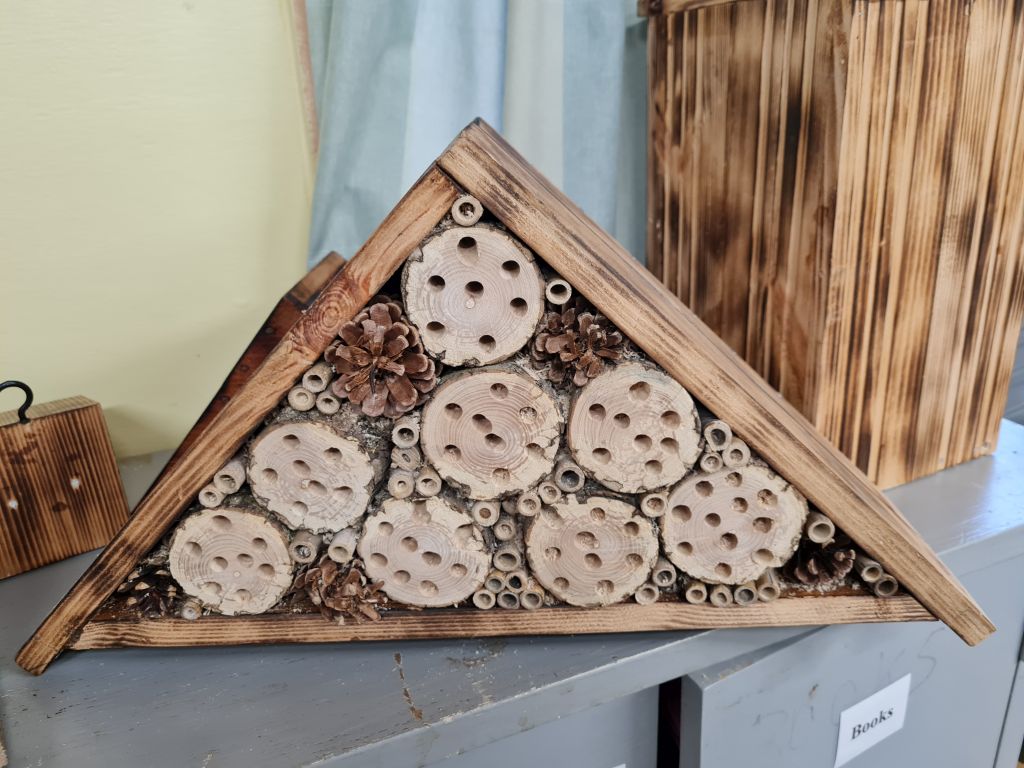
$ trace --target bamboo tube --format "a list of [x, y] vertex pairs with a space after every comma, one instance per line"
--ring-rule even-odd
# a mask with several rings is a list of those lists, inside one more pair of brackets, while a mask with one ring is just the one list
[[879, 563], [861, 554], [857, 554], [855, 561], [855, 569], [860, 577], [865, 583], [872, 584], [878, 581], [884, 575], [884, 571]]
[[667, 506], [667, 494], [663, 492], [645, 494], [640, 501], [640, 509], [642, 513], [649, 517], [655, 518], [660, 517], [665, 513]]
[[712, 604], [717, 607], [723, 607], [732, 604], [733, 600], [733, 595], [732, 590], [728, 585], [716, 584], [711, 587], [709, 594], [709, 599]]
[[517, 496], [515, 507], [517, 513], [524, 517], [533, 517], [540, 511], [541, 505], [541, 500], [537, 492], [529, 491]]
[[475, 225], [480, 219], [483, 213], [483, 208], [481, 204], [474, 196], [466, 194], [461, 196], [456, 199], [451, 208], [451, 212], [453, 220], [456, 224], [463, 227], [467, 227]]
[[486, 589], [479, 589], [472, 595], [472, 601], [475, 607], [482, 610], [488, 610], [494, 607], [496, 602], [494, 593]]
[[437, 472], [432, 468], [426, 465], [421, 466], [416, 475], [415, 487], [417, 492], [422, 496], [428, 497], [437, 495], [441, 489], [441, 479]]
[[322, 540], [321, 536], [312, 533], [306, 530], [300, 530], [294, 534], [289, 545], [289, 552], [293, 561], [300, 564], [306, 564], [314, 561], [317, 557]]
[[523, 560], [522, 555], [517, 547], [513, 544], [506, 543], [498, 547], [494, 554], [493, 561], [494, 567], [499, 570], [508, 573], [521, 568]]
[[641, 605], [648, 605], [657, 602], [660, 596], [660, 592], [657, 586], [651, 582], [647, 582], [638, 588], [634, 594], [634, 598], [637, 603]]
[[835, 535], [835, 527], [833, 522], [827, 517], [819, 512], [811, 512], [807, 517], [805, 525], [805, 533], [808, 539], [815, 543], [824, 544], [833, 540]]
[[554, 472], [554, 482], [558, 488], [567, 493], [572, 493], [581, 489], [584, 485], [585, 477], [583, 470], [574, 462], [568, 459], [563, 459], [557, 462]]
[[727, 467], [736, 468], [746, 466], [750, 460], [750, 450], [746, 443], [738, 438], [734, 437], [727, 447], [722, 450], [722, 460]]
[[514, 519], [509, 515], [503, 513], [492, 527], [493, 534], [496, 540], [503, 542], [510, 541], [516, 537], [517, 529]]
[[346, 528], [334, 534], [327, 549], [328, 558], [340, 564], [346, 564], [351, 561], [355, 554], [358, 541], [358, 532], [353, 528]]
[[557, 306], [564, 305], [568, 303], [572, 295], [572, 287], [568, 282], [560, 278], [553, 278], [546, 283], [545, 290], [545, 296], [550, 303]]
[[734, 587], [733, 598], [736, 604], [741, 605], [750, 605], [758, 601], [758, 593], [755, 582], [751, 581]]
[[713, 473], [719, 471], [724, 465], [721, 455], [714, 451], [706, 450], [701, 456], [699, 460], [699, 467], [706, 473]]
[[213, 486], [225, 496], [237, 492], [245, 482], [246, 476], [244, 464], [241, 459], [236, 457], [224, 465], [215, 475], [213, 479]]
[[223, 501], [225, 494], [215, 487], [213, 483], [210, 483], [201, 490], [198, 496], [199, 503], [204, 507], [212, 509], [218, 507]]
[[519, 595], [521, 608], [528, 610], [535, 610], [543, 606], [544, 598], [544, 593], [539, 586], [531, 582], [523, 592]]
[[496, 597], [496, 601], [498, 606], [504, 609], [516, 609], [520, 608], [520, 598], [517, 593], [506, 590], [498, 593]]
[[526, 588], [529, 581], [529, 577], [525, 570], [521, 569], [516, 569], [506, 574], [506, 589], [516, 593], [520, 593]]
[[701, 604], [707, 601], [708, 595], [707, 585], [703, 582], [699, 581], [690, 581], [686, 586], [684, 593], [684, 597], [688, 603], [695, 604]]
[[543, 504], [548, 505], [552, 505], [558, 502], [562, 499], [562, 491], [553, 481], [545, 480], [540, 483], [537, 488], [537, 492]]
[[507, 588], [506, 574], [499, 570], [495, 569], [489, 573], [484, 582], [484, 588], [494, 593], [501, 592]]
[[202, 617], [203, 608], [202, 603], [196, 598], [189, 597], [182, 601], [179, 607], [178, 612], [179, 617], [188, 621], [194, 621]]
[[493, 526], [498, 520], [500, 515], [499, 506], [495, 501], [478, 501], [473, 504], [470, 511], [470, 515], [478, 525], [485, 527]]
[[392, 465], [397, 468], [410, 471], [415, 471], [423, 464], [422, 454], [418, 447], [401, 448], [396, 446], [392, 449], [391, 456]]
[[709, 419], [702, 422], [702, 432], [709, 448], [713, 451], [722, 451], [732, 441], [733, 437], [732, 431], [728, 424], [723, 421], [716, 419]]
[[777, 599], [780, 596], [781, 590], [778, 578], [775, 569], [767, 569], [755, 582], [759, 600], [763, 602], [770, 602]]
[[388, 493], [394, 498], [399, 499], [405, 499], [412, 495], [416, 487], [416, 479], [413, 473], [407, 470], [396, 469], [392, 471], [388, 477], [387, 486]]
[[899, 589], [899, 585], [896, 579], [886, 572], [881, 577], [872, 584], [872, 590], [877, 597], [890, 597], [896, 594]]
[[671, 562], [665, 558], [659, 557], [655, 564], [654, 568], [651, 575], [651, 580], [657, 587], [669, 587], [675, 584], [677, 576], [677, 571]]
[[327, 390], [319, 394], [316, 399], [315, 406], [317, 411], [325, 415], [333, 415], [340, 411], [341, 404], [337, 397]]
[[418, 416], [406, 415], [396, 420], [392, 431], [392, 443], [400, 448], [410, 448], [417, 445], [420, 435], [420, 426]]
[[316, 399], [316, 395], [300, 385], [294, 387], [288, 392], [287, 397], [288, 405], [297, 411], [304, 412], [308, 411], [314, 408]]
[[330, 365], [325, 362], [318, 362], [309, 368], [302, 376], [302, 386], [309, 391], [315, 394], [321, 393], [326, 390], [333, 376], [333, 371]]

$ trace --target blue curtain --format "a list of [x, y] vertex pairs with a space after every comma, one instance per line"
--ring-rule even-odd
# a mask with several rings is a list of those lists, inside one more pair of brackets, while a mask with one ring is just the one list
[[310, 39], [320, 127], [320, 146], [309, 255], [312, 264], [332, 250], [351, 256], [408, 188], [465, 125], [478, 115], [485, 119], [592, 217], [642, 260], [645, 237], [646, 77], [645, 26], [635, 15], [635, 3], [628, 0], [396, 0], [385, 3], [366, 0], [308, 0]]

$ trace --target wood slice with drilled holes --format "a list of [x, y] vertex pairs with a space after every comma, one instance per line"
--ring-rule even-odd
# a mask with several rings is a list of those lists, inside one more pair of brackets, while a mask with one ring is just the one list
[[524, 246], [504, 231], [483, 225], [448, 229], [432, 238], [410, 256], [403, 273], [402, 292], [408, 317], [419, 328], [424, 346], [428, 352], [449, 365], [484, 365], [508, 358], [527, 343], [538, 324], [544, 308], [543, 283], [532, 255]]
[[681, 480], [700, 455], [699, 419], [692, 398], [684, 388], [664, 373], [639, 363], [625, 363], [601, 373], [579, 391], [571, 408], [568, 431], [568, 443], [576, 461], [598, 481], [613, 490], [634, 493], [662, 487]]
[[241, 508], [223, 507], [200, 512], [184, 519], [175, 529], [170, 546], [169, 565], [172, 576], [186, 593], [200, 600], [205, 605], [225, 615], [258, 614], [268, 610], [280, 600], [292, 583], [293, 567], [284, 530], [261, 513]]
[[762, 464], [751, 464], [738, 469], [725, 469], [709, 474], [695, 474], [670, 491], [668, 502], [669, 511], [662, 519], [661, 535], [665, 553], [676, 566], [691, 576], [707, 582], [736, 585], [756, 579], [767, 569], [781, 566], [792, 556], [799, 542], [808, 509], [805, 499], [781, 477]]
[[525, 537], [526, 552], [531, 571], [538, 582], [560, 600], [575, 606], [599, 606], [618, 602], [631, 595], [647, 581], [658, 556], [658, 544], [655, 532], [649, 520], [637, 515], [634, 507], [623, 501], [602, 497], [592, 497], [581, 503], [571, 497], [551, 507], [546, 507], [532, 521]]
[[424, 408], [421, 429], [421, 446], [427, 459], [448, 482], [462, 486], [471, 500], [486, 500], [530, 488], [552, 470], [562, 427], [562, 417], [553, 398], [529, 376], [512, 366], [463, 372], [447, 376]]
[[257, 437], [251, 447], [248, 474], [250, 485], [256, 498], [293, 529], [303, 528], [317, 533], [334, 532], [351, 525], [366, 509], [376, 483], [376, 470], [370, 457], [355, 439], [343, 436], [326, 424], [308, 421], [296, 421], [269, 426]]
[[410, 605], [425, 607], [451, 606], [469, 598], [483, 583], [490, 569], [490, 558], [480, 532], [469, 515], [454, 508], [437, 496], [420, 500], [387, 499], [379, 513], [367, 518], [358, 550], [368, 576], [374, 581], [383, 582], [383, 589], [391, 599]]

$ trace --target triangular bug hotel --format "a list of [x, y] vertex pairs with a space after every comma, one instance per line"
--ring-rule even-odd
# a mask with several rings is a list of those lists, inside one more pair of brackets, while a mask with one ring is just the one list
[[146, 496], [130, 521], [19, 653], [18, 663], [38, 674], [64, 649], [603, 632], [940, 619], [972, 645], [995, 629], [961, 586], [877, 489], [646, 271], [480, 121], [468, 127], [418, 182]]

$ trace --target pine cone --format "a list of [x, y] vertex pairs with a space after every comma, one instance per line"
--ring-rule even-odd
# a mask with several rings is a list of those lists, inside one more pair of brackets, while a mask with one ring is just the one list
[[806, 585], [826, 585], [842, 580], [851, 572], [855, 561], [855, 552], [849, 539], [837, 532], [836, 540], [827, 545], [823, 546], [804, 540], [786, 567], [787, 574], [794, 580]]
[[339, 375], [331, 385], [335, 396], [361, 406], [362, 412], [371, 417], [385, 416], [393, 419], [414, 408], [436, 384], [437, 372], [434, 361], [426, 356], [417, 330], [404, 316], [401, 305], [386, 297], [377, 295], [356, 317], [341, 328], [339, 342], [327, 350], [325, 357]]
[[571, 305], [560, 311], [549, 311], [545, 313], [540, 330], [537, 334], [531, 347], [531, 356], [536, 367], [547, 365], [549, 380], [557, 384], [563, 384], [568, 375], [576, 386], [582, 386], [604, 370], [606, 360], [619, 360], [622, 354], [623, 336], [608, 320], [580, 300], [576, 300]]
[[325, 555], [314, 565], [298, 573], [292, 587], [292, 593], [304, 593], [325, 618], [344, 623], [347, 616], [359, 623], [367, 620], [378, 621], [382, 618], [377, 608], [387, 606], [388, 598], [382, 591], [383, 582], [370, 583], [362, 570], [362, 563], [355, 559], [344, 572], [338, 564]]
[[166, 557], [158, 554], [144, 561], [131, 572], [126, 580], [115, 590], [115, 594], [125, 596], [124, 606], [136, 608], [143, 616], [153, 617], [173, 615], [181, 595], [180, 589], [166, 566]]

